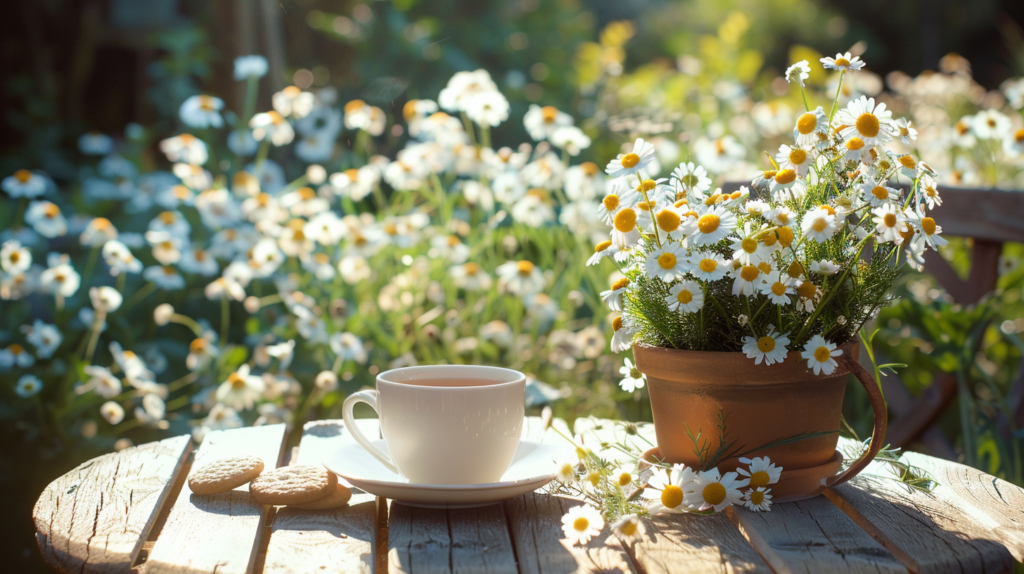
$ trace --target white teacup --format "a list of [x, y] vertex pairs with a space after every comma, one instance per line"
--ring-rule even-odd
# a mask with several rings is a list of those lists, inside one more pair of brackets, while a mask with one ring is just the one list
[[[459, 365], [403, 367], [377, 375], [377, 390], [360, 391], [349, 396], [343, 404], [343, 420], [356, 442], [391, 470], [418, 484], [476, 484], [497, 482], [510, 465], [520, 442], [525, 411], [525, 376], [517, 371], [495, 367]], [[360, 432], [354, 421], [353, 408], [358, 401], [368, 403], [379, 415], [381, 431], [389, 453], [384, 452]]]

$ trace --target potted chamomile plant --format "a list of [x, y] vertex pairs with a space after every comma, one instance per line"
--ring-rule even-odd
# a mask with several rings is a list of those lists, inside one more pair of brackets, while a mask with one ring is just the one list
[[[771, 158], [771, 167], [734, 193], [712, 192], [705, 170], [689, 162], [679, 166], [669, 179], [650, 179], [655, 147], [642, 140], [608, 163], [606, 171], [614, 178], [601, 213], [611, 228], [610, 239], [599, 246], [593, 264], [609, 256], [623, 275], [603, 297], [621, 316], [614, 320], [613, 351], [633, 350], [637, 370], [647, 377], [658, 446], [645, 456], [660, 463], [681, 464], [697, 472], [716, 467], [729, 472], [757, 456], [785, 469], [770, 481], [776, 502], [809, 497], [860, 472], [883, 445], [886, 417], [884, 402], [874, 377], [858, 363], [858, 334], [863, 324], [891, 300], [891, 289], [904, 263], [920, 264], [924, 250], [942, 245], [941, 229], [926, 211], [931, 205], [921, 184], [936, 174], [923, 160], [889, 151], [886, 146], [903, 134], [884, 104], [862, 97], [842, 107], [808, 109], [795, 118], [792, 141]], [[874, 434], [863, 456], [840, 472], [842, 457], [836, 450], [847, 374], [857, 375], [872, 401], [875, 419]], [[848, 54], [821, 60], [842, 75], [860, 70], [864, 63]], [[801, 83], [809, 66], [801, 61], [786, 76]]]

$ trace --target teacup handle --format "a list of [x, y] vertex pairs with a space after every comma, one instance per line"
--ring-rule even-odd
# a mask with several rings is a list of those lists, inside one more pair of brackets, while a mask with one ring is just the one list
[[353, 407], [360, 402], [366, 403], [377, 412], [379, 418], [381, 413], [378, 404], [378, 392], [374, 390], [364, 390], [352, 394], [343, 402], [342, 414], [345, 425], [351, 435], [357, 443], [394, 473], [401, 474], [387, 453], [373, 445], [370, 441], [359, 429], [353, 416]]
[[843, 365], [852, 372], [861, 383], [867, 392], [873, 409], [874, 425], [869, 447], [864, 454], [843, 472], [825, 480], [823, 486], [828, 487], [834, 487], [854, 477], [866, 467], [875, 457], [883, 446], [887, 427], [887, 413], [886, 406], [883, 396], [873, 375], [857, 362], [849, 353], [845, 353], [842, 358]]

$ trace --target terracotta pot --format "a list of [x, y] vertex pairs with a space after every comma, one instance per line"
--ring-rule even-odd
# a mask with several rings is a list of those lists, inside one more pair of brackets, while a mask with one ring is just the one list
[[[646, 454], [669, 463], [681, 463], [697, 468], [700, 464], [691, 435], [702, 444], [706, 441], [712, 453], [721, 445], [720, 423], [723, 418], [728, 456], [715, 464], [723, 472], [734, 470], [742, 453], [749, 457], [767, 456], [784, 469], [779, 482], [771, 486], [775, 501], [797, 500], [820, 494], [825, 488], [849, 479], [867, 465], [883, 444], [886, 419], [884, 401], [872, 376], [856, 362], [860, 345], [850, 343], [843, 346], [838, 368], [832, 375], [814, 375], [797, 351], [791, 352], [783, 363], [769, 366], [757, 365], [742, 353], [700, 352], [636, 345], [633, 350], [637, 368], [646, 375], [658, 446]], [[842, 405], [847, 377], [850, 373], [856, 374], [868, 392], [875, 413], [875, 427], [869, 451], [841, 475], [837, 475], [842, 458], [836, 450]], [[806, 434], [829, 431], [833, 433], [748, 452], [761, 446]]]

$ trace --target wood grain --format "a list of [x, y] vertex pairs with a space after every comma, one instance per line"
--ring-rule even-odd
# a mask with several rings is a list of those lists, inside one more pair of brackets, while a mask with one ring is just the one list
[[[243, 574], [252, 570], [257, 554], [258, 535], [263, 527], [268, 509], [253, 502], [246, 484], [226, 493], [210, 496], [194, 496], [185, 483], [145, 564], [146, 574], [167, 574], [194, 573]], [[199, 468], [204, 462], [228, 456], [253, 455], [262, 458], [267, 469], [275, 468], [280, 457], [286, 430], [284, 424], [210, 432], [196, 453], [193, 468]]]
[[702, 516], [678, 514], [669, 514], [643, 520], [644, 534], [640, 540], [628, 546], [638, 564], [648, 574], [721, 572], [726, 573], [771, 573], [771, 569], [725, 515]]
[[993, 537], [1005, 546], [1016, 561], [1024, 562], [1024, 490], [998, 478], [968, 466], [907, 451], [903, 456], [906, 461], [928, 471], [940, 485], [933, 491], [936, 496], [960, 508], [964, 514], [983, 526], [991, 527]]
[[888, 551], [831, 503], [822, 496], [802, 501], [773, 505], [770, 512], [755, 513], [742, 508], [730, 507], [725, 512], [739, 528], [742, 533], [775, 572], [851, 572], [855, 573], [906, 572], [906, 568]]
[[517, 572], [516, 562], [502, 505], [498, 504], [478, 508], [460, 509], [433, 509], [410, 507], [395, 501], [391, 506], [389, 521], [389, 548], [388, 559], [389, 573], [467, 573], [471, 572], [513, 574]]
[[826, 491], [825, 495], [831, 501], [902, 562], [912, 573], [1003, 572], [1012, 569], [1013, 559], [1005, 547], [994, 540], [992, 530], [976, 522], [955, 505], [923, 491], [911, 489], [892, 480], [883, 480], [858, 477], [849, 483]]
[[[272, 525], [264, 572], [270, 574], [317, 572], [323, 573], [372, 572], [375, 564], [374, 546], [377, 527], [377, 497], [353, 488], [353, 497], [346, 507], [328, 511], [303, 511], [285, 507], [278, 509]], [[318, 464], [334, 453], [340, 445], [353, 441], [340, 419], [306, 423], [297, 454], [290, 464]], [[378, 436], [377, 420], [360, 420], [360, 428], [368, 436]]]
[[166, 499], [190, 449], [191, 439], [186, 435], [126, 449], [90, 460], [52, 482], [44, 491], [36, 503], [33, 514], [37, 532], [37, 539], [43, 558], [52, 566], [64, 572], [129, 572]]

